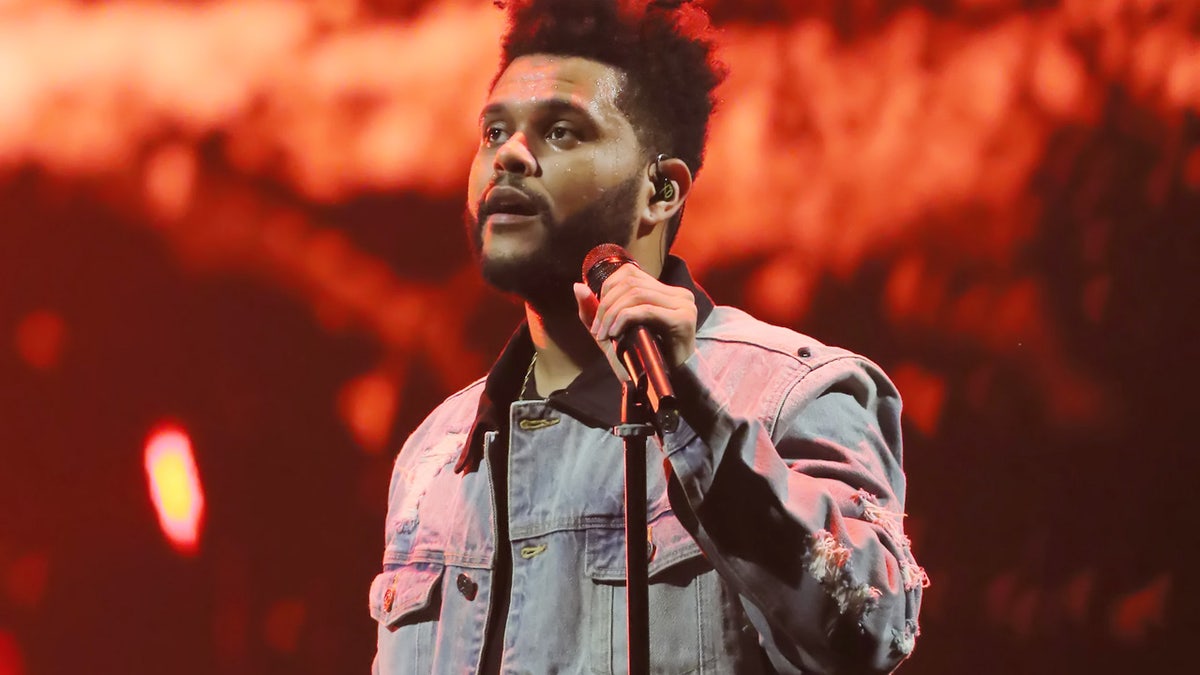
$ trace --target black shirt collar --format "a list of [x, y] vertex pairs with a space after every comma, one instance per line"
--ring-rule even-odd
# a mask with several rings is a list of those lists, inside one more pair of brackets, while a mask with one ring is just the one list
[[[519, 396], [534, 350], [527, 324], [523, 322], [510, 339], [488, 374], [470, 437], [455, 467], [457, 473], [475, 471], [482, 458], [484, 433], [506, 429], [509, 405]], [[619, 424], [621, 411], [621, 386], [607, 359], [599, 353], [566, 388], [551, 393], [547, 400], [550, 405], [593, 427], [610, 428]], [[697, 307], [697, 327], [704, 324], [714, 307], [712, 300], [694, 280], [683, 260], [675, 256], [668, 256], [660, 276], [662, 282], [693, 291]]]

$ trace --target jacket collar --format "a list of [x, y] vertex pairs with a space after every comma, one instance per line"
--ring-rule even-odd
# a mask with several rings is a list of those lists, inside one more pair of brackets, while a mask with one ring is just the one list
[[[479, 402], [477, 414], [468, 440], [455, 467], [455, 473], [474, 472], [483, 458], [483, 435], [489, 431], [500, 431], [507, 428], [509, 406], [518, 396], [534, 351], [527, 323], [522, 322], [505, 347], [489, 372]], [[610, 428], [620, 424], [621, 408], [621, 385], [606, 358], [599, 354], [566, 388], [555, 391], [546, 400], [551, 406], [595, 428]], [[696, 299], [698, 327], [704, 324], [714, 307], [712, 300], [694, 280], [684, 261], [676, 256], [667, 256], [660, 279], [663, 283], [691, 290]]]

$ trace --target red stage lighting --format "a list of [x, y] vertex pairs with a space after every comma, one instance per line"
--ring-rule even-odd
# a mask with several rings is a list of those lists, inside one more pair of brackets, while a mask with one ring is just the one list
[[24, 662], [19, 644], [14, 636], [10, 633], [0, 629], [0, 675], [24, 675], [25, 671]]

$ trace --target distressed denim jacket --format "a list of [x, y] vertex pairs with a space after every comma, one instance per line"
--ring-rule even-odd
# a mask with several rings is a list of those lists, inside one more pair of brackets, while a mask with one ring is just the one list
[[[671, 258], [662, 280], [694, 289], [701, 317], [696, 353], [672, 373], [683, 417], [678, 429], [648, 447], [648, 523], [652, 673], [780, 673], [889, 672], [913, 650], [925, 573], [913, 559], [903, 527], [905, 480], [901, 464], [900, 397], [883, 372], [868, 360], [726, 307], [714, 307], [678, 259]], [[622, 441], [610, 432], [620, 401], [606, 403], [619, 385], [606, 361], [586, 371], [571, 386], [542, 400], [493, 405], [493, 384], [506, 367], [519, 383], [532, 351], [526, 329], [520, 330], [490, 375], [448, 398], [409, 436], [396, 461], [390, 484], [383, 567], [370, 586], [369, 608], [378, 628], [376, 675], [479, 672], [488, 635], [502, 635], [503, 645], [486, 645], [503, 673], [625, 673], [625, 629]], [[497, 515], [491, 466], [487, 458], [507, 441], [506, 511]], [[494, 576], [503, 556], [508, 605], [493, 596]], [[499, 518], [506, 519], [507, 541], [501, 541]], [[597, 388], [608, 393], [595, 404]]]

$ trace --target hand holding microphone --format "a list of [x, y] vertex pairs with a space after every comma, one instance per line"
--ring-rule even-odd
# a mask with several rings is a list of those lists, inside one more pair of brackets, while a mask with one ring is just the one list
[[695, 350], [697, 311], [693, 294], [687, 289], [665, 284], [642, 270], [621, 246], [606, 244], [595, 248], [585, 257], [583, 273], [588, 285], [575, 284], [574, 290], [579, 307], [579, 316], [597, 341], [617, 340], [618, 355], [640, 387], [644, 388], [655, 412], [663, 419], [659, 406], [674, 407], [674, 397], [667, 374], [667, 367], [681, 365]]

